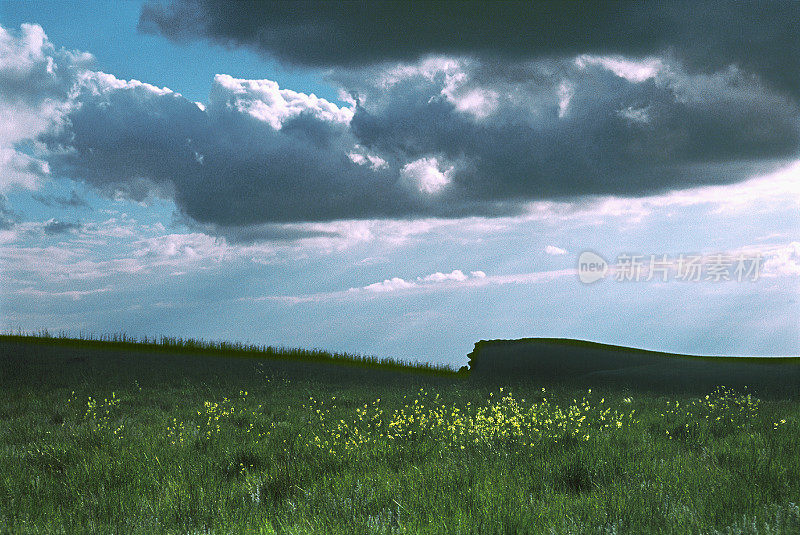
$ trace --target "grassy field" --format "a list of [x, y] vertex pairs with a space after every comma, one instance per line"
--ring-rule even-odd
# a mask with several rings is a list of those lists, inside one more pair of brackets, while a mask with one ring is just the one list
[[191, 343], [85, 342], [0, 336], [0, 533], [480, 533], [800, 533], [800, 399], [795, 395], [720, 388], [705, 392], [670, 393], [605, 384], [594, 388], [562, 381], [478, 379], [439, 368], [408, 368], [387, 362], [309, 352]]

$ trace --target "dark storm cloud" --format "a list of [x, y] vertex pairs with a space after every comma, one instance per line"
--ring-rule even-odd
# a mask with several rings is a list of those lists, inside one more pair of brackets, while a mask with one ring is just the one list
[[[149, 194], [171, 197], [187, 218], [240, 242], [276, 237], [272, 223], [368, 218], [449, 217], [517, 214], [530, 199], [576, 198], [591, 194], [644, 195], [673, 188], [736, 182], [796, 156], [800, 140], [797, 105], [735, 69], [712, 75], [688, 75], [667, 69], [667, 74], [631, 81], [598, 64], [567, 62], [519, 65], [518, 70], [530, 73], [516, 81], [488, 84], [485, 65], [477, 62], [410, 69], [397, 76], [388, 71], [371, 71], [372, 83], [363, 71], [341, 75], [341, 82], [360, 97], [353, 112], [298, 93], [280, 91], [275, 83], [218, 77], [205, 110], [177, 94], [142, 84], [121, 82], [99, 74], [85, 83], [63, 129], [43, 139], [53, 151], [49, 162], [54, 172], [88, 182], [106, 193], [143, 201]], [[476, 91], [497, 97], [487, 103], [469, 104]], [[374, 164], [353, 161], [354, 152], [374, 157]]]
[[119, 195], [139, 201], [153, 195], [172, 197], [184, 215], [236, 239], [250, 241], [260, 236], [276, 238], [275, 229], [257, 226], [264, 223], [432, 215], [455, 216], [467, 212], [493, 214], [497, 209], [491, 199], [467, 199], [471, 205], [434, 201], [398, 182], [398, 166], [375, 169], [354, 163], [349, 155], [357, 143], [348, 123], [321, 119], [309, 110], [284, 119], [277, 130], [267, 119], [255, 117], [241, 103], [257, 108], [263, 101], [225, 88], [218, 80], [207, 109], [203, 110], [183, 97], [144, 86], [87, 88], [77, 99], [78, 106], [69, 115], [64, 129], [42, 138], [54, 152], [49, 161], [54, 173], [86, 181], [110, 196]]
[[43, 225], [43, 230], [46, 235], [55, 235], [68, 233], [74, 230], [78, 230], [82, 227], [79, 223], [59, 221], [60, 220], [50, 220]]
[[42, 138], [53, 151], [50, 163], [54, 172], [88, 182], [107, 194], [142, 200], [152, 194], [172, 197], [185, 215], [200, 223], [237, 227], [269, 222], [317, 221], [385, 215], [400, 216], [415, 212], [410, 200], [396, 197], [394, 175], [355, 164], [347, 155], [354, 144], [347, 123], [321, 119], [308, 110], [283, 119], [277, 130], [268, 118], [258, 118], [240, 106], [264, 107], [264, 103], [239, 88], [230, 89], [217, 82], [206, 111], [177, 94], [142, 85], [113, 86], [99, 79], [77, 97], [78, 106], [70, 113], [63, 129]]
[[[172, 91], [86, 69], [81, 54], [60, 56], [57, 70], [44, 68], [56, 52], [39, 27], [28, 26], [19, 38], [6, 32], [0, 36], [12, 45], [0, 48], [2, 63], [23, 96], [5, 95], [23, 101], [39, 82], [66, 89], [62, 96], [42, 100], [61, 110], [29, 146], [41, 168], [36, 176], [68, 177], [91, 185], [106, 196], [140, 201], [156, 196], [174, 200], [180, 216], [211, 232], [239, 241], [318, 235], [303, 229], [280, 228], [281, 224], [345, 219], [490, 216], [519, 214], [531, 200], [577, 199], [590, 195], [636, 196], [699, 185], [733, 183], [796, 159], [800, 142], [798, 105], [791, 97], [743, 68], [730, 65], [710, 73], [687, 70], [682, 62], [668, 56], [636, 59], [584, 55], [536, 60], [431, 57], [412, 63], [338, 68], [329, 78], [356, 101], [349, 107], [341, 107], [314, 96], [285, 89], [268, 80], [241, 80], [218, 74], [206, 105], [199, 105]], [[43, 199], [44, 203], [78, 204], [80, 199]], [[23, 165], [28, 154], [14, 153]]]
[[[766, 91], [757, 82], [736, 70], [712, 75], [690, 76], [676, 73], [635, 83], [598, 66], [579, 68], [570, 62], [557, 67], [568, 82], [569, 101], [561, 111], [554, 80], [541, 77], [539, 70], [553, 71], [554, 65], [516, 66], [531, 73], [522, 79], [535, 81], [497, 87], [496, 95], [511, 94], [515, 98], [499, 101], [491, 115], [479, 120], [456, 108], [458, 101], [440, 94], [446, 82], [425, 76], [410, 77], [390, 87], [359, 90], [367, 103], [358, 107], [350, 126], [363, 146], [410, 160], [433, 154], [464, 164], [454, 175], [455, 188], [468, 193], [475, 200], [522, 200], [538, 198], [567, 198], [590, 194], [640, 195], [710, 183], [732, 183], [769, 168], [775, 162], [795, 157], [800, 146], [798, 107], [786, 97]], [[484, 66], [478, 66], [474, 79], [485, 80]], [[492, 85], [478, 85], [484, 91], [493, 89]], [[354, 84], [360, 75], [348, 79]]]
[[266, 240], [275, 242], [292, 241], [315, 238], [344, 238], [343, 234], [335, 231], [309, 228], [307, 224], [300, 223], [296, 224], [275, 223], [255, 224], [243, 226], [224, 226], [211, 223], [199, 224], [195, 220], [184, 217], [179, 221], [192, 231], [212, 235], [221, 235], [226, 237], [229, 241], [242, 244], [251, 244]]
[[770, 86], [800, 94], [800, 3], [792, 1], [768, 2], [412, 2], [383, 1], [355, 2], [177, 0], [144, 4], [138, 25], [141, 31], [161, 34], [176, 40], [207, 38], [226, 45], [246, 46], [287, 61], [308, 66], [356, 66], [395, 61], [412, 61], [429, 54], [470, 55], [514, 61], [538, 58], [573, 56], [579, 54], [620, 54], [630, 56], [659, 55], [670, 51], [693, 70], [712, 72], [733, 64], [761, 76]]

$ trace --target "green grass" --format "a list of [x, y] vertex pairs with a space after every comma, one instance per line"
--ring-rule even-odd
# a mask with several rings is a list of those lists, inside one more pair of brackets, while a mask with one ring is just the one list
[[69, 347], [81, 349], [93, 348], [136, 351], [214, 355], [236, 358], [248, 358], [302, 362], [330, 363], [388, 370], [411, 371], [418, 373], [451, 374], [456, 371], [446, 365], [423, 362], [412, 362], [366, 355], [326, 351], [319, 349], [290, 348], [248, 343], [162, 336], [158, 337], [138, 339], [123, 333], [96, 336], [82, 333], [79, 337], [71, 337], [65, 333], [53, 334], [46, 330], [34, 334], [22, 333], [0, 334], [0, 341]]
[[800, 402], [794, 397], [756, 397], [743, 390], [716, 389], [705, 394], [667, 394], [610, 385], [589, 389], [566, 383], [517, 382], [512, 385], [472, 379], [455, 373], [419, 373], [399, 366], [343, 365], [336, 359], [233, 358], [222, 355], [224, 348], [165, 350], [118, 340], [116, 345], [3, 337], [0, 348], [0, 532], [17, 533], [499, 533], [799, 533], [800, 522]]

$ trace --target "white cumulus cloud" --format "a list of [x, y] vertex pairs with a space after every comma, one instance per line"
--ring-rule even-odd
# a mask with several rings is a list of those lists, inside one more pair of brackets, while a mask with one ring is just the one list
[[766, 258], [762, 267], [764, 273], [768, 275], [772, 274], [788, 276], [800, 276], [800, 242], [794, 241], [773, 251], [771, 255]]
[[[49, 41], [41, 26], [33, 24], [22, 24], [18, 32], [12, 32], [0, 26], [0, 194], [14, 188], [36, 189], [50, 173], [49, 164], [41, 157], [42, 146], [35, 141], [37, 137], [62, 120], [63, 116], [70, 108], [69, 96], [77, 76], [93, 59], [91, 55], [63, 50], [57, 50]], [[23, 141], [27, 142], [24, 149], [18, 145]]]
[[557, 256], [560, 255], [564, 255], [568, 252], [566, 250], [552, 245], [549, 245], [545, 247], [545, 252], [549, 255]]
[[437, 272], [424, 277], [419, 279], [420, 280], [426, 282], [441, 282], [450, 280], [455, 281], [465, 281], [468, 277], [460, 270], [454, 270], [449, 273], [445, 273]]
[[413, 184], [417, 187], [419, 191], [429, 194], [433, 194], [437, 193], [447, 186], [451, 181], [451, 175], [453, 171], [453, 166], [447, 167], [441, 171], [439, 161], [434, 157], [430, 158], [422, 158], [407, 164], [402, 169], [402, 175]]
[[214, 92], [212, 94], [212, 101], [226, 101], [228, 106], [268, 123], [276, 130], [280, 129], [285, 121], [305, 113], [311, 115], [320, 120], [348, 124], [354, 115], [352, 109], [338, 106], [313, 94], [309, 95], [287, 89], [281, 89], [276, 81], [237, 79], [225, 74], [217, 74], [215, 78]]
[[575, 64], [580, 68], [585, 68], [592, 65], [598, 65], [612, 72], [617, 76], [635, 83], [639, 83], [655, 77], [665, 69], [664, 64], [659, 58], [648, 58], [641, 60], [630, 59], [619, 56], [596, 56], [584, 54], [579, 56], [575, 60]]
[[363, 289], [369, 292], [390, 292], [415, 287], [415, 283], [403, 279], [398, 277], [393, 277], [393, 278], [371, 284], [364, 287]]

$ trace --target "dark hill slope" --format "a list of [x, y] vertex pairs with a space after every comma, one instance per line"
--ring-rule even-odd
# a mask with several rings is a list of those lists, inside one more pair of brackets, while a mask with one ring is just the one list
[[135, 383], [144, 386], [182, 387], [195, 384], [225, 387], [234, 392], [255, 387], [271, 377], [290, 380], [318, 381], [322, 384], [354, 383], [389, 384], [408, 382], [413, 375], [431, 384], [446, 383], [459, 377], [453, 371], [429, 366], [416, 366], [385, 360], [311, 350], [270, 348], [248, 350], [227, 348], [219, 344], [166, 344], [13, 336], [0, 336], [0, 393], [9, 388], [27, 388], [32, 384], [45, 389], [61, 388], [75, 389], [85, 385], [103, 385], [110, 389], [124, 389]]
[[545, 382], [584, 381], [589, 384], [604, 383], [624, 383], [632, 386], [670, 389], [705, 389], [721, 386], [740, 388], [746, 386], [762, 392], [774, 390], [790, 393], [800, 391], [800, 358], [756, 357], [713, 357], [682, 355], [568, 339], [528, 338], [517, 340], [491, 340], [478, 342], [469, 357], [471, 376], [476, 379], [489, 379], [496, 378], [541, 381]]

